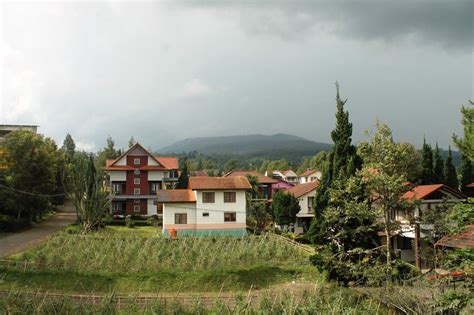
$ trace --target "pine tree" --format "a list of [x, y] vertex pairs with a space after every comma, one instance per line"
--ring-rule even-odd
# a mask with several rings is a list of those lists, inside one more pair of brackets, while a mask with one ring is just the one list
[[424, 141], [422, 151], [422, 184], [433, 184], [434, 180], [433, 175], [433, 154], [432, 149], [430, 145], [426, 143], [426, 139], [424, 137]]
[[456, 171], [452, 161], [452, 154], [451, 147], [449, 147], [447, 158], [446, 157], [444, 168], [444, 176], [445, 178], [444, 183], [449, 186], [453, 188], [457, 188], [458, 187], [458, 183]]
[[129, 139], [128, 144], [128, 148], [130, 148], [134, 145], [135, 145], [136, 142], [133, 136]]
[[433, 183], [443, 183], [444, 179], [444, 162], [441, 156], [438, 144], [436, 141], [436, 145], [433, 158]]
[[329, 191], [332, 186], [334, 181], [339, 180], [344, 180], [352, 176], [361, 165], [361, 159], [357, 156], [355, 147], [352, 144], [352, 125], [349, 121], [349, 112], [344, 110], [344, 106], [348, 100], [342, 100], [340, 96], [338, 83], [336, 81], [336, 127], [331, 133], [331, 137], [334, 143], [331, 152], [327, 154], [327, 158], [324, 164], [321, 182], [316, 194], [314, 203], [315, 215], [308, 233], [308, 237], [314, 242], [321, 243], [325, 241], [326, 226], [322, 214], [324, 210], [329, 204]]
[[460, 178], [460, 190], [464, 192], [465, 192], [466, 188], [467, 185], [473, 182], [474, 182], [474, 176], [472, 164], [471, 160], [464, 155], [461, 156]]
[[177, 182], [176, 189], [187, 189], [188, 187], [189, 176], [188, 175], [188, 169], [187, 164], [188, 164], [186, 159], [184, 159], [182, 163], [182, 170]]
[[63, 147], [62, 147], [65, 152], [65, 157], [67, 162], [71, 162], [73, 159], [75, 151], [76, 146], [74, 141], [71, 135], [68, 133], [65, 138], [63, 142]]
[[453, 137], [456, 147], [460, 150], [462, 154], [466, 156], [472, 161], [474, 161], [474, 102], [470, 100], [468, 101], [472, 107], [461, 107], [463, 129], [464, 133], [462, 138], [455, 135]]

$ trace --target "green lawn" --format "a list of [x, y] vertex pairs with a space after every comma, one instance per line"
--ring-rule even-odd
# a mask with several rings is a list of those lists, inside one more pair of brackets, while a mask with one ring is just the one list
[[130, 229], [125, 227], [107, 227], [105, 230], [88, 235], [82, 235], [61, 233], [52, 238], [48, 242], [28, 251], [10, 258], [20, 263], [0, 266], [0, 289], [10, 289], [14, 287], [29, 290], [46, 290], [50, 292], [83, 293], [99, 292], [104, 293], [113, 291], [117, 293], [190, 292], [241, 291], [252, 288], [265, 288], [271, 285], [289, 282], [317, 282], [320, 276], [310, 264], [307, 254], [274, 237], [268, 236], [262, 237], [252, 236], [241, 238], [223, 237], [179, 238], [175, 240], [163, 237], [157, 228], [143, 227]]

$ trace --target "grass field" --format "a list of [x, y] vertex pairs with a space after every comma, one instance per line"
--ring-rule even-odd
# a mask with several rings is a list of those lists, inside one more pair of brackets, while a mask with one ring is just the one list
[[142, 228], [130, 229], [121, 227], [107, 229], [98, 233], [83, 236], [74, 234], [60, 233], [45, 243], [31, 250], [10, 258], [16, 263], [3, 264], [0, 268], [0, 289], [20, 288], [24, 290], [73, 293], [108, 292], [124, 293], [191, 292], [243, 291], [253, 288], [266, 288], [272, 285], [289, 282], [317, 282], [320, 278], [314, 267], [310, 265], [307, 254], [276, 238], [269, 236], [251, 236], [243, 238], [216, 237], [210, 238], [197, 238], [185, 237], [174, 240], [163, 237], [152, 228]]

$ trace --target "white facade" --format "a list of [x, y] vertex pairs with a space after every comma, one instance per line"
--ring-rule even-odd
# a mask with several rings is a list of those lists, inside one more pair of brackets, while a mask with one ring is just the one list
[[[164, 177], [164, 171], [148, 171], [148, 180], [151, 181], [161, 181]], [[167, 171], [166, 173], [168, 173]]]
[[315, 171], [315, 172], [307, 176], [300, 176], [299, 179], [299, 183], [302, 184], [309, 182], [314, 182], [312, 181], [320, 180], [322, 176], [322, 175], [321, 171]]
[[114, 181], [126, 181], [126, 171], [111, 171], [109, 172], [110, 178], [110, 182], [112, 183]]
[[[219, 190], [215, 191], [208, 190], [204, 191], [193, 191], [196, 197], [197, 202], [181, 203], [163, 203], [163, 232], [168, 235], [170, 229], [175, 229], [182, 232], [190, 232], [204, 234], [208, 233], [223, 232], [238, 233], [239, 236], [245, 234], [246, 224], [246, 196], [245, 191], [239, 190], [226, 190], [225, 192], [235, 192], [236, 197], [234, 202], [224, 202], [224, 192]], [[203, 203], [202, 196], [204, 192], [210, 192], [214, 193], [214, 203]], [[186, 214], [186, 223], [182, 222], [176, 222], [175, 214]], [[235, 213], [235, 221], [225, 221], [225, 213]]]

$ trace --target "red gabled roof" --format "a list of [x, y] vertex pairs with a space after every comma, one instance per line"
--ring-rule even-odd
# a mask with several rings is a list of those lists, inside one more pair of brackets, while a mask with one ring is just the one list
[[319, 187], [320, 184], [318, 180], [315, 181], [302, 184], [299, 184], [287, 190], [288, 193], [292, 193], [296, 198], [298, 198], [314, 190]]
[[317, 172], [319, 172], [319, 170], [311, 170], [309, 169], [307, 170], [300, 175], [302, 177], [306, 177]]
[[474, 181], [473, 183], [466, 185], [466, 187], [470, 188], [474, 188]]
[[155, 158], [159, 164], [163, 165], [164, 167], [168, 169], [175, 170], [179, 169], [179, 163], [177, 158], [175, 157], [160, 157], [156, 156]]
[[247, 177], [245, 176], [250, 175], [256, 177], [257, 177], [259, 183], [264, 184], [272, 184], [277, 183], [277, 180], [273, 179], [262, 174], [256, 171], [246, 171], [240, 170], [242, 171], [232, 171], [224, 175], [224, 177], [231, 177], [242, 176]]
[[189, 177], [189, 188], [193, 190], [244, 190], [248, 190], [252, 188], [247, 178], [242, 176], [237, 177]]
[[436, 246], [440, 246], [458, 248], [467, 248], [474, 249], [474, 224], [466, 226], [465, 230], [459, 233], [452, 235], [444, 237], [436, 243]]
[[138, 147], [139, 148], [148, 154], [148, 156], [152, 158], [158, 165], [148, 165], [140, 168], [140, 170], [175, 170], [179, 169], [179, 165], [178, 161], [176, 157], [156, 157], [150, 154], [150, 152], [137, 142], [125, 152], [117, 158], [113, 160], [109, 159], [106, 160], [106, 165], [105, 170], [134, 170], [134, 168], [129, 166], [115, 165], [121, 159], [126, 156], [134, 149]]
[[162, 203], [192, 203], [196, 202], [196, 198], [195, 194], [192, 190], [188, 189], [176, 189], [174, 190], [158, 190], [157, 193], [157, 202]]
[[461, 192], [446, 185], [442, 184], [435, 184], [433, 185], [420, 185], [415, 187], [411, 190], [405, 193], [401, 198], [408, 200], [422, 200], [428, 197], [435, 192], [440, 190], [444, 190], [451, 194], [452, 194], [460, 199], [467, 199]]

